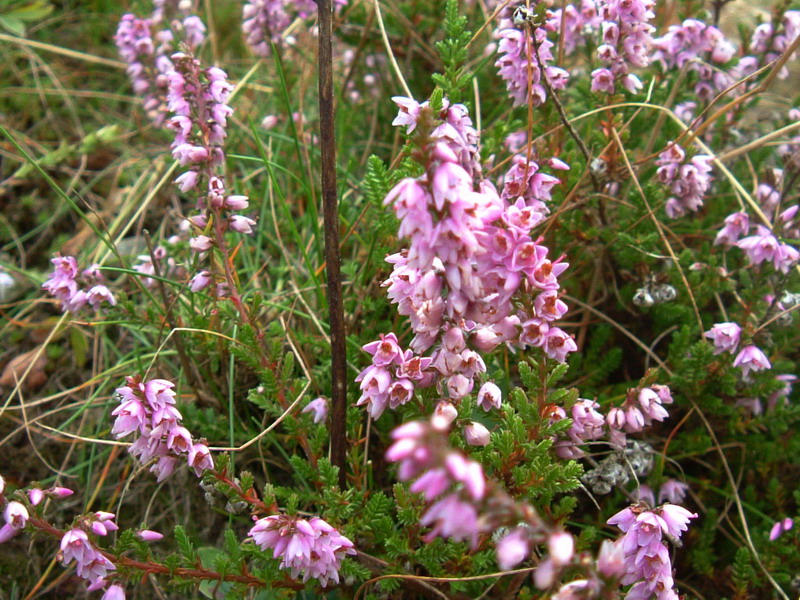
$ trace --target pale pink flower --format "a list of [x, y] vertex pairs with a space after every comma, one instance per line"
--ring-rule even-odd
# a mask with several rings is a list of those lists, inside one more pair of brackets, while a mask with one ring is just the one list
[[328, 412], [328, 404], [326, 399], [322, 397], [318, 397], [310, 402], [303, 408], [302, 413], [312, 413], [314, 423], [320, 423], [326, 420]]
[[759, 371], [771, 368], [771, 364], [765, 354], [756, 346], [751, 344], [741, 350], [734, 360], [733, 366], [742, 368], [743, 377], [747, 379], [751, 371]]
[[527, 558], [530, 552], [530, 544], [528, 534], [524, 528], [518, 527], [507, 534], [497, 543], [496, 552], [498, 564], [501, 570], [509, 570], [514, 568]]

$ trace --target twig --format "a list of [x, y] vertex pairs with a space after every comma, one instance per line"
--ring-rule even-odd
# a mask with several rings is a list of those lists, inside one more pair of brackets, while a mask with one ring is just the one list
[[[331, 396], [332, 400], [331, 423], [331, 463], [339, 469], [339, 486], [344, 489], [346, 481], [346, 380], [347, 376], [345, 332], [340, 265], [339, 224], [336, 173], [336, 158], [333, 86], [332, 77], [332, 0], [318, 0], [319, 26], [319, 96], [320, 120], [321, 183], [323, 206], [327, 284], [327, 295], [331, 336]], [[385, 32], [376, 0], [375, 5], [382, 33]]]
[[540, 72], [541, 79], [546, 89], [548, 96], [552, 99], [561, 120], [570, 135], [575, 141], [584, 157], [586, 163], [589, 168], [589, 173], [595, 193], [600, 191], [600, 185], [595, 175], [591, 169], [591, 155], [588, 148], [571, 123], [563, 107], [550, 82], [539, 54], [539, 46], [536, 42], [533, 25], [529, 25], [530, 41], [534, 48], [534, 53]]

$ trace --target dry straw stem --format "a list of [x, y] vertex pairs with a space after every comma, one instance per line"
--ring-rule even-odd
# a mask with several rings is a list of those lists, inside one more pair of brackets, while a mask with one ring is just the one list
[[[433, 577], [399, 574], [388, 574], [373, 578], [363, 583], [356, 592], [354, 599], [357, 600], [368, 585], [384, 579], [394, 579], [409, 580], [419, 582], [438, 582], [445, 583], [452, 582], [456, 583], [460, 582], [479, 581], [520, 574], [527, 574], [535, 571], [539, 567], [529, 567], [527, 568], [503, 571], [477, 576], [472, 576], [459, 578]], [[442, 592], [434, 588], [429, 588], [436, 592], [438, 596], [447, 599], [448, 597]]]
[[410, 90], [404, 78], [401, 70], [397, 62], [387, 35], [381, 12], [379, 0], [373, 0], [374, 10], [378, 20], [378, 24], [382, 39], [393, 70], [401, 86], [406, 97], [413, 98]]
[[614, 139], [618, 146], [630, 176], [645, 205], [652, 220], [657, 229], [662, 240], [673, 262], [678, 270], [683, 283], [689, 295], [698, 324], [699, 332], [704, 330], [702, 319], [691, 288], [678, 259], [664, 233], [663, 227], [653, 211], [627, 156], [627, 152], [616, 130], [613, 126], [611, 130]]

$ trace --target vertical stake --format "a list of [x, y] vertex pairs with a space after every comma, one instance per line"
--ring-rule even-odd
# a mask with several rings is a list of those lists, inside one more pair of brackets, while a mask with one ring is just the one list
[[317, 0], [319, 20], [319, 100], [320, 122], [321, 179], [325, 240], [327, 291], [331, 337], [331, 385], [332, 402], [330, 435], [332, 464], [339, 468], [339, 485], [343, 489], [346, 481], [345, 463], [346, 459], [346, 351], [340, 268], [339, 227], [336, 173], [336, 157], [332, 68], [332, 0]]

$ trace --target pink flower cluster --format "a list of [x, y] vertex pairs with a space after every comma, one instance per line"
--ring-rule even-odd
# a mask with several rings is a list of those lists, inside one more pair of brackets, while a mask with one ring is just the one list
[[787, 243], [779, 241], [770, 229], [762, 225], [756, 225], [756, 235], [746, 237], [736, 242], [736, 246], [744, 251], [751, 265], [758, 265], [764, 262], [771, 262], [776, 270], [786, 273], [800, 260], [800, 252]]
[[[782, 374], [775, 377], [776, 381], [782, 384], [780, 388], [771, 394], [767, 399], [767, 411], [771, 412], [779, 405], [787, 406], [789, 402], [789, 397], [792, 391], [793, 385], [798, 379], [796, 375], [790, 374]], [[755, 416], [762, 414], [764, 410], [761, 399], [756, 397], [750, 398], [740, 398], [736, 401], [736, 405], [745, 407]]]
[[[599, 30], [602, 20], [597, 0], [581, 0], [577, 3], [564, 5], [563, 14], [561, 8], [546, 11], [548, 30], [555, 31], [564, 39], [564, 50], [565, 54], [571, 54], [578, 48], [586, 45], [588, 34]], [[562, 31], [562, 18], [564, 26]]]
[[[547, 259], [548, 250], [531, 237], [531, 230], [541, 220], [542, 200], [547, 199], [554, 180], [529, 167], [529, 176], [517, 162], [506, 179], [505, 200], [486, 179], [476, 184], [463, 163], [472, 164], [470, 137], [460, 136], [458, 127], [432, 127], [435, 122], [429, 106], [404, 99], [395, 99], [402, 107], [395, 124], [408, 126], [410, 132], [422, 126], [423, 154], [426, 171], [421, 177], [403, 179], [389, 193], [384, 202], [393, 204], [400, 221], [399, 235], [410, 240], [409, 248], [386, 258], [395, 268], [386, 283], [390, 300], [398, 305], [398, 312], [409, 317], [415, 335], [408, 350], [402, 353], [394, 337], [383, 337], [390, 361], [377, 351], [381, 344], [376, 342], [364, 348], [373, 353], [373, 365], [359, 375], [364, 393], [361, 403], [376, 403], [373, 414], [380, 414], [386, 406], [389, 385], [394, 385], [396, 406], [409, 400], [414, 386], [436, 384], [438, 391], [452, 400], [460, 400], [472, 391], [475, 379], [487, 369], [479, 352], [489, 352], [504, 342], [513, 347], [537, 346], [543, 348], [548, 356], [562, 362], [576, 347], [572, 338], [551, 323], [562, 317], [568, 308], [558, 297], [558, 277], [569, 265]], [[396, 375], [404, 361], [413, 361], [409, 366], [417, 379]], [[423, 373], [429, 367], [435, 375], [432, 379]], [[433, 348], [428, 359], [418, 356]], [[463, 117], [458, 122], [466, 129]]]
[[99, 511], [90, 516], [80, 518], [78, 526], [66, 532], [61, 540], [59, 558], [64, 566], [68, 566], [74, 559], [78, 576], [89, 581], [88, 591], [92, 591], [104, 588], [107, 584], [106, 578], [109, 572], [117, 568], [92, 542], [89, 535], [101, 537], [120, 528], [113, 521], [115, 514]]
[[243, 5], [243, 21], [242, 28], [246, 42], [257, 56], [266, 57], [270, 55], [272, 43], [277, 46], [284, 45], [283, 34], [293, 20], [286, 9], [287, 0], [252, 0]]
[[[132, 14], [123, 15], [115, 35], [115, 41], [121, 58], [128, 64], [127, 71], [133, 85], [134, 93], [144, 98], [144, 108], [149, 118], [158, 126], [163, 124], [167, 115], [166, 99], [168, 87], [168, 76], [174, 68], [169, 56], [180, 41], [192, 50], [203, 42], [206, 29], [201, 19], [193, 15], [184, 15], [182, 19], [176, 19], [165, 28], [153, 34], [153, 30], [164, 18], [164, 7], [157, 6], [151, 18], [139, 18]], [[176, 41], [174, 32], [178, 32], [179, 37]]]
[[[518, 26], [507, 19], [502, 19], [494, 37], [499, 38], [498, 49], [500, 55], [495, 63], [499, 75], [505, 82], [508, 93], [513, 101], [513, 106], [525, 106], [531, 101], [535, 107], [544, 104], [547, 98], [547, 89], [543, 79], [546, 78], [553, 90], [561, 90], [565, 88], [570, 74], [564, 69], [548, 64], [554, 60], [551, 50], [555, 45], [547, 39], [547, 28], [534, 26], [524, 21]], [[543, 74], [540, 65], [545, 69]]]
[[[742, 330], [740, 326], [733, 322], [716, 323], [712, 328], [704, 333], [705, 337], [713, 342], [715, 356], [726, 352], [734, 353], [739, 346]], [[733, 366], [741, 368], [745, 381], [749, 378], [750, 372], [771, 369], [771, 363], [763, 352], [753, 344], [749, 344], [738, 353], [733, 362]]]
[[704, 197], [712, 181], [711, 170], [712, 157], [705, 155], [697, 155], [686, 161], [685, 151], [677, 144], [670, 142], [666, 150], [661, 153], [656, 161], [659, 166], [657, 173], [658, 180], [668, 187], [672, 196], [666, 201], [665, 208], [667, 214], [671, 219], [683, 216], [689, 211], [696, 212], [703, 204]]
[[670, 557], [666, 539], [679, 539], [682, 533], [688, 529], [689, 520], [698, 516], [679, 506], [667, 503], [650, 511], [639, 505], [626, 508], [609, 519], [608, 523], [619, 527], [625, 534], [617, 543], [623, 549], [626, 572], [622, 579], [623, 584], [634, 584], [625, 597], [629, 600], [647, 600], [654, 597], [660, 600], [678, 600], [679, 596], [675, 590]]
[[416, 480], [410, 487], [411, 492], [422, 493], [427, 503], [435, 500], [448, 490], [448, 494], [434, 503], [421, 517], [420, 524], [433, 527], [425, 539], [429, 541], [439, 536], [460, 541], [470, 541], [472, 548], [476, 549], [481, 528], [477, 506], [484, 500], [486, 492], [486, 482], [481, 465], [446, 447], [442, 442], [442, 434], [450, 424], [435, 417], [431, 423], [416, 421], [400, 426], [392, 432], [393, 444], [387, 451], [386, 457], [389, 462], [399, 462], [398, 478], [402, 481]]
[[[188, 219], [199, 233], [191, 240], [190, 246], [196, 253], [208, 252], [215, 244], [214, 238], [206, 235], [209, 224], [209, 212], [214, 214], [214, 225], [222, 231], [230, 230], [245, 234], [252, 233], [256, 221], [243, 215], [230, 213], [247, 209], [250, 203], [245, 195], [227, 194], [224, 179], [218, 173], [224, 161], [223, 145], [226, 135], [227, 118], [234, 112], [227, 102], [232, 89], [225, 72], [216, 67], [201, 68], [199, 61], [188, 55], [176, 54], [172, 57], [176, 67], [169, 77], [169, 110], [173, 115], [168, 126], [175, 131], [175, 139], [172, 144], [172, 155], [183, 165], [189, 165], [189, 169], [175, 180], [182, 192], [188, 192], [203, 184], [207, 190], [198, 194], [197, 209], [205, 212]], [[210, 285], [214, 279], [208, 270], [200, 270], [190, 282], [191, 291], [197, 292]], [[224, 283], [217, 285], [217, 295], [225, 295], [226, 288]]]
[[780, 536], [789, 531], [793, 528], [794, 524], [793, 519], [787, 517], [785, 519], [777, 521], [770, 530], [769, 539], [771, 541], [777, 540]]
[[399, 463], [398, 478], [402, 481], [413, 481], [408, 490], [420, 494], [429, 506], [420, 519], [420, 525], [432, 527], [424, 539], [430, 541], [437, 537], [469, 542], [473, 550], [478, 549], [479, 535], [512, 521], [516, 526], [498, 541], [496, 550], [498, 563], [503, 570], [513, 568], [528, 557], [534, 543], [546, 542], [549, 555], [540, 565], [537, 575], [537, 585], [542, 588], [548, 587], [559, 570], [571, 562], [574, 554], [574, 538], [568, 533], [547, 527], [530, 506], [516, 502], [500, 488], [490, 485], [485, 476], [481, 465], [447, 446], [446, 436], [451, 420], [445, 414], [436, 413], [428, 422], [416, 421], [401, 425], [392, 432], [393, 443], [386, 453], [387, 461]]
[[[750, 51], [763, 57], [763, 65], [776, 59], [784, 53], [800, 34], [800, 10], [787, 10], [783, 14], [777, 28], [771, 23], [761, 23], [753, 32], [750, 42]], [[777, 76], [784, 80], [790, 74], [785, 64]], [[790, 57], [791, 61], [796, 58], [796, 52]], [[755, 57], [745, 57], [756, 61]]]
[[572, 425], [567, 433], [568, 439], [557, 441], [554, 447], [558, 456], [567, 459], [581, 458], [585, 452], [579, 447], [589, 441], [600, 439], [607, 435], [610, 442], [616, 447], [624, 448], [626, 444], [626, 434], [640, 432], [647, 426], [651, 426], [653, 421], [662, 421], [669, 416], [663, 404], [670, 404], [674, 401], [668, 386], [657, 385], [629, 390], [625, 400], [621, 406], [611, 408], [605, 416], [599, 411], [600, 405], [594, 400], [580, 399], [573, 404], [568, 413], [562, 407], [555, 407], [551, 417], [555, 422], [568, 417], [572, 419]]
[[274, 559], [281, 559], [280, 569], [290, 569], [292, 578], [297, 578], [301, 574], [304, 582], [313, 577], [325, 588], [329, 582], [339, 583], [339, 572], [343, 556], [356, 554], [352, 542], [321, 518], [314, 517], [307, 521], [301, 517], [280, 514], [258, 519], [248, 534], [263, 551], [272, 548]]
[[157, 481], [161, 482], [173, 472], [180, 458], [185, 456], [190, 467], [193, 467], [198, 477], [207, 469], [213, 469], [214, 464], [207, 445], [201, 442], [194, 443], [190, 432], [180, 424], [182, 416], [175, 406], [174, 384], [164, 379], [155, 379], [145, 382], [138, 377], [126, 377], [127, 385], [116, 390], [121, 403], [112, 413], [116, 418], [112, 432], [118, 439], [136, 432], [139, 436], [129, 448], [129, 452], [145, 464], [155, 457], [159, 460], [149, 469], [157, 475]]
[[525, 154], [517, 154], [512, 158], [511, 166], [503, 178], [502, 184], [501, 199], [513, 204], [508, 210], [520, 224], [524, 224], [533, 227], [541, 222], [550, 212], [547, 202], [551, 200], [551, 191], [562, 180], [541, 170], [543, 164], [554, 170], [569, 170], [569, 166], [558, 158], [552, 158], [542, 161], [527, 158]]
[[433, 359], [414, 355], [411, 350], [402, 350], [394, 333], [381, 335], [381, 339], [364, 345], [363, 349], [373, 356], [372, 365], [363, 370], [355, 380], [361, 383], [362, 394], [357, 405], [367, 405], [371, 416], [378, 419], [387, 407], [394, 409], [412, 399], [415, 387], [429, 387], [433, 382], [433, 373], [429, 370]]
[[648, 22], [655, 17], [653, 10], [656, 3], [652, 0], [605, 0], [601, 5], [600, 13], [601, 17], [602, 43], [597, 50], [598, 57], [607, 66], [593, 70], [591, 74], [592, 79], [591, 90], [614, 94], [618, 82], [632, 94], [644, 87], [638, 77], [630, 72], [631, 67], [647, 67], [650, 61], [650, 54], [653, 43], [652, 33], [655, 28]]
[[[468, 109], [462, 104], [451, 104], [445, 97], [442, 101], [442, 107], [435, 116], [439, 121], [430, 132], [429, 138], [447, 146], [456, 156], [462, 168], [472, 177], [479, 176], [481, 168], [478, 144], [478, 134], [468, 113]], [[410, 134], [416, 130], [422, 112], [432, 112], [429, 102], [419, 103], [410, 98], [396, 96], [391, 99], [400, 107], [397, 117], [392, 121], [393, 126], [406, 126], [406, 132]]]
[[[304, 19], [316, 12], [316, 3], [312, 0], [250, 0], [244, 3], [242, 28], [246, 42], [257, 56], [269, 57], [272, 43], [279, 48], [293, 41], [283, 35], [296, 17]], [[333, 0], [334, 7], [338, 10], [343, 6], [347, 5], [347, 0]]]
[[772, 230], [764, 225], [756, 225], [756, 234], [742, 238], [750, 232], [750, 217], [744, 212], [735, 212], [725, 218], [724, 225], [716, 235], [715, 245], [735, 246], [744, 251], [751, 265], [758, 265], [764, 262], [771, 262], [776, 270], [786, 273], [800, 260], [800, 252], [791, 245], [778, 239], [774, 231], [780, 231], [784, 237], [795, 239], [800, 238], [800, 224], [797, 219], [800, 205], [794, 205], [779, 212], [784, 195], [778, 190], [783, 176], [783, 170], [773, 169], [770, 177], [777, 182], [773, 184], [759, 183], [755, 196], [761, 205], [768, 219], [772, 220]]
[[[116, 305], [116, 300], [108, 288], [102, 284], [103, 277], [98, 265], [93, 265], [81, 272], [79, 271], [76, 259], [71, 256], [64, 257], [57, 255], [50, 261], [54, 266], [54, 271], [41, 287], [61, 302], [62, 311], [76, 313], [88, 304], [95, 310], [99, 310], [103, 303], [107, 303], [112, 306]], [[89, 288], [84, 290], [79, 287], [82, 282]]]
[[710, 101], [716, 93], [723, 91], [733, 83], [733, 77], [722, 67], [732, 59], [736, 51], [734, 46], [719, 29], [696, 19], [687, 19], [682, 24], [670, 26], [667, 33], [654, 41], [655, 52], [652, 59], [661, 63], [665, 70], [674, 69], [683, 69], [687, 64], [689, 70], [698, 74], [694, 90], [697, 97], [704, 102]]
[[154, 263], [154, 259], [159, 265], [161, 276], [165, 277], [176, 270], [177, 266], [175, 259], [168, 256], [167, 251], [163, 246], [158, 246], [153, 249], [153, 255], [145, 254], [137, 256], [137, 263], [132, 265], [132, 269], [138, 272], [142, 275], [141, 281], [144, 286], [150, 288], [154, 286], [156, 281], [151, 277], [157, 273]]

